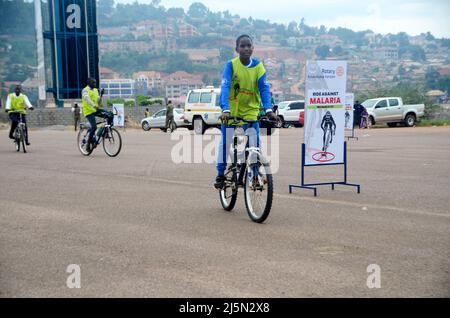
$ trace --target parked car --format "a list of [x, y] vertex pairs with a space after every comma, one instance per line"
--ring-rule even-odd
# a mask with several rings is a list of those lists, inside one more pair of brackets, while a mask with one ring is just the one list
[[219, 102], [220, 100], [220, 88], [215, 88], [212, 86], [205, 87], [207, 88], [190, 90], [188, 93], [184, 109], [185, 111], [184, 123], [189, 130], [194, 130], [195, 134], [204, 134], [207, 129], [211, 127], [215, 127], [219, 128], [221, 124], [219, 118], [221, 114], [221, 110]]
[[299, 123], [303, 128], [304, 124], [304, 118], [305, 112], [303, 111], [301, 111], [299, 117]]
[[411, 127], [415, 125], [418, 119], [424, 116], [424, 110], [425, 106], [424, 104], [404, 105], [401, 97], [388, 97], [386, 98], [379, 98], [366, 100], [362, 104], [367, 110], [372, 125], [379, 123], [386, 123], [390, 127], [396, 127], [400, 123], [404, 123], [407, 127]]
[[[152, 128], [159, 128], [163, 131], [165, 129], [166, 115], [166, 109], [162, 109], [151, 116], [146, 118], [142, 119], [141, 124], [142, 129], [146, 131], [150, 130]], [[174, 120], [177, 128], [186, 127], [186, 125], [184, 122], [184, 110], [181, 108], [174, 108]]]
[[282, 123], [282, 127], [287, 128], [291, 125], [293, 125], [297, 127], [300, 126], [299, 121], [299, 117], [300, 113], [304, 111], [305, 105], [305, 100], [299, 100], [297, 101], [285, 101], [278, 104], [278, 115]]
[[[194, 130], [194, 134], [204, 134], [207, 129], [212, 128], [216, 128], [220, 129], [221, 123], [219, 117], [221, 116], [222, 110], [220, 106], [220, 97], [221, 89], [208, 86], [206, 88], [190, 90], [188, 93], [185, 105], [184, 120], [184, 125], [190, 130]], [[264, 114], [260, 119], [260, 124], [261, 128], [279, 128], [279, 125], [267, 122], [266, 116]]]

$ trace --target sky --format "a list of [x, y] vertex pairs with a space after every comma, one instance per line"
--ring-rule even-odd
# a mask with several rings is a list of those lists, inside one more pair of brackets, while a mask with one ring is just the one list
[[[301, 18], [305, 17], [305, 23], [310, 26], [345, 27], [358, 31], [370, 29], [377, 33], [385, 34], [390, 33], [406, 32], [411, 35], [416, 35], [430, 31], [434, 36], [450, 38], [450, 0], [338, 0], [240, 0], [204, 0], [200, 1], [190, 0], [162, 0], [160, 4], [167, 8], [172, 7], [183, 7], [186, 11], [193, 2], [201, 2], [214, 12], [227, 10], [242, 17], [251, 17], [281, 23], [288, 23], [292, 21], [300, 22]], [[125, 3], [133, 2], [136, 0], [115, 0], [116, 2]], [[137, 0], [141, 3], [151, 3], [151, 0]]]

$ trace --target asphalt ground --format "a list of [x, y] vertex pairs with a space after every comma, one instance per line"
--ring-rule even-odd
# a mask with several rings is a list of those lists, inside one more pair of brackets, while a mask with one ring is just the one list
[[[302, 129], [285, 129], [280, 132], [280, 169], [274, 174], [275, 194], [272, 211], [265, 225], [254, 224], [247, 216], [241, 191], [234, 213], [224, 212], [212, 184], [215, 176], [214, 163], [174, 164], [171, 154], [177, 142], [162, 132], [131, 130], [122, 133], [124, 146], [118, 157], [109, 159], [100, 147], [89, 157], [82, 157], [76, 147], [76, 135], [72, 131], [32, 130], [28, 154], [17, 153], [5, 130], [0, 131], [0, 297], [450, 297], [450, 128], [403, 128], [356, 131], [360, 138], [348, 142], [349, 173], [347, 181], [361, 184], [363, 193], [357, 194], [354, 188], [338, 187], [333, 192], [330, 187], [321, 187], [317, 198], [308, 190], [296, 190], [290, 196], [287, 185], [299, 182]], [[342, 167], [307, 169], [307, 181], [325, 181], [342, 178]], [[66, 282], [70, 274], [65, 271], [70, 264], [80, 265], [81, 288], [68, 289]], [[381, 288], [367, 288], [370, 264], [379, 265]]]

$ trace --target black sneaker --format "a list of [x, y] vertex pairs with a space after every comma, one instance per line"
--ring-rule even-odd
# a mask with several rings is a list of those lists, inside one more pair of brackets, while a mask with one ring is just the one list
[[217, 176], [215, 180], [214, 186], [215, 188], [220, 190], [224, 188], [226, 177], [222, 175], [223, 176]]
[[30, 142], [26, 142], [26, 145], [29, 146], [32, 144]]

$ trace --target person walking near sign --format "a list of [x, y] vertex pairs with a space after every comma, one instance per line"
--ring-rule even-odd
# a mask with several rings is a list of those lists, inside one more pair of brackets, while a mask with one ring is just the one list
[[169, 101], [167, 106], [166, 113], [166, 119], [165, 128], [165, 132], [167, 132], [170, 126], [171, 131], [175, 130], [174, 129], [174, 116], [173, 111], [174, 107], [173, 106], [172, 101]]
[[101, 97], [96, 87], [96, 80], [90, 77], [87, 82], [88, 84], [82, 91], [82, 95], [83, 113], [88, 120], [91, 127], [89, 133], [88, 147], [96, 147], [94, 136], [97, 129], [96, 117], [106, 118], [108, 125], [113, 126], [113, 120], [114, 116], [112, 112], [107, 111], [100, 108], [101, 102]]
[[81, 110], [77, 103], [76, 102], [72, 108], [72, 112], [74, 113], [74, 130], [77, 131], [77, 127], [80, 121], [81, 111]]
[[151, 114], [148, 108], [147, 107], [144, 115], [146, 119], [147, 118], [151, 116]]
[[354, 126], [359, 125], [360, 125], [361, 121], [361, 115], [364, 108], [364, 106], [362, 106], [358, 100], [357, 100], [354, 105]]
[[34, 109], [26, 95], [22, 93], [22, 89], [21, 85], [16, 85], [15, 92], [8, 95], [6, 103], [5, 111], [9, 113], [9, 117], [11, 121], [11, 126], [9, 134], [9, 139], [14, 139], [13, 133], [18, 125], [21, 118], [25, 124], [25, 141], [27, 146], [31, 145], [30, 144], [28, 134], [28, 129], [26, 124], [26, 120], [27, 108], [31, 110]]
[[361, 106], [362, 108], [360, 124], [360, 128], [363, 129], [369, 129], [370, 127], [371, 121], [370, 123], [369, 115], [366, 108], [363, 106]]

